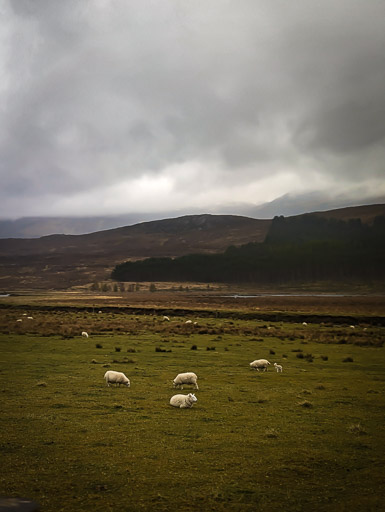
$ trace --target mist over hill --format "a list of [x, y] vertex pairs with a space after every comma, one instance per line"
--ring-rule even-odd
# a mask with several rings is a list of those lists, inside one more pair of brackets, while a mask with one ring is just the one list
[[119, 215], [71, 217], [26, 217], [14, 219], [0, 219], [0, 238], [39, 238], [43, 236], [56, 234], [79, 235], [129, 226], [144, 222], [155, 221], [168, 218], [178, 218], [183, 216], [208, 214], [217, 215], [231, 215], [249, 217], [255, 219], [271, 219], [278, 215], [290, 216], [313, 212], [317, 212], [356, 207], [362, 204], [365, 206], [385, 203], [385, 197], [370, 197], [363, 203], [348, 197], [341, 196], [333, 197], [317, 191], [300, 194], [286, 194], [272, 201], [259, 205], [244, 203], [237, 203], [212, 205], [203, 212], [199, 209], [189, 209], [189, 211], [175, 210], [159, 212], [133, 212]]

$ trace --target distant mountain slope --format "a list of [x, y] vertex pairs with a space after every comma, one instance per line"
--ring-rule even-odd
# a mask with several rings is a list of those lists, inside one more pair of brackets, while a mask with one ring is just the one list
[[362, 223], [371, 224], [376, 216], [385, 216], [385, 204], [374, 204], [372, 205], [358, 206], [352, 207], [348, 207], [324, 211], [313, 212], [312, 215], [320, 216], [326, 218], [333, 218], [346, 221], [353, 218], [360, 218]]
[[37, 238], [54, 234], [60, 234], [79, 235], [131, 225], [164, 217], [164, 216], [154, 213], [134, 213], [125, 215], [111, 216], [72, 217], [26, 217], [15, 219], [0, 219], [0, 238]]
[[[209, 254], [224, 251], [229, 245], [240, 245], [252, 242], [263, 242], [271, 224], [271, 220], [263, 220], [240, 216], [203, 214], [146, 222], [134, 225], [82, 235], [52, 235], [34, 239], [0, 239], [0, 290], [28, 288], [45, 288], [61, 289], [108, 278], [113, 267], [117, 264], [129, 259], [141, 259], [147, 257], [175, 257], [197, 252]], [[363, 222], [371, 223], [375, 216], [385, 215], [385, 204], [340, 209], [327, 212], [315, 212], [314, 215], [328, 216], [342, 219], [361, 218]]]
[[40, 255], [44, 256], [48, 254], [83, 255], [113, 255], [119, 259], [132, 257], [137, 258], [154, 255], [163, 256], [175, 256], [192, 252], [217, 252], [232, 244], [239, 245], [251, 241], [262, 242], [265, 237], [271, 220], [260, 220], [236, 216], [193, 215], [178, 218], [147, 222], [119, 228], [82, 235], [51, 235], [35, 239], [0, 239], [0, 250], [2, 255]]
[[271, 221], [227, 215], [219, 216], [204, 214], [148, 222], [120, 228], [83, 235], [53, 235], [35, 239], [0, 239], [0, 288], [22, 288], [33, 287], [44, 288], [48, 287], [61, 288], [108, 278], [111, 270], [117, 263], [130, 259], [138, 259], [151, 256], [167, 256], [174, 257], [194, 252], [211, 253], [220, 252], [230, 245], [241, 245], [251, 241], [262, 242], [266, 235]]
[[[200, 215], [202, 210], [189, 208], [188, 212], [181, 210], [174, 210], [159, 212], [134, 212], [118, 215], [91, 216], [85, 217], [26, 217], [15, 219], [0, 219], [0, 238], [37, 238], [54, 234], [78, 235], [113, 229], [166, 218], [177, 218], [188, 215]], [[270, 202], [259, 205], [245, 203], [213, 204], [205, 213], [215, 215], [231, 215], [247, 217], [255, 219], [271, 219], [277, 215], [291, 216], [304, 214], [308, 212], [325, 211], [337, 211], [336, 208], [344, 209], [352, 206], [352, 199], [344, 196], [331, 197], [325, 193], [315, 192], [309, 192], [300, 194], [286, 194]], [[379, 205], [385, 202], [385, 198], [373, 196], [362, 202], [367, 205]], [[363, 204], [357, 201], [357, 205]]]
[[372, 196], [366, 200], [353, 200], [352, 197], [342, 195], [332, 196], [323, 192], [316, 191], [294, 194], [286, 194], [274, 200], [255, 207], [251, 210], [245, 210], [243, 214], [250, 217], [264, 219], [282, 215], [286, 217], [292, 216], [296, 216], [311, 212], [326, 212], [328, 211], [337, 212], [337, 209], [344, 210], [349, 207], [356, 208], [361, 205], [366, 205], [362, 208], [367, 208], [372, 206], [381, 205], [385, 202], [385, 196]]

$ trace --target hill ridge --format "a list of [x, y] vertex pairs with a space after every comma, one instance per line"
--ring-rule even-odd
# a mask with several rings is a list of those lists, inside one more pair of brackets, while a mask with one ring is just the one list
[[[98, 280], [108, 279], [112, 268], [117, 264], [130, 259], [134, 260], [154, 256], [176, 257], [197, 252], [207, 254], [220, 252], [232, 245], [241, 245], [251, 242], [263, 242], [271, 225], [272, 219], [257, 219], [239, 215], [202, 213], [172, 218], [141, 222], [132, 226], [126, 226], [80, 235], [48, 235], [40, 238], [28, 239], [20, 238], [0, 239], [0, 285], [2, 289], [41, 288], [63, 289], [77, 285], [83, 285]], [[324, 212], [312, 212], [303, 215], [314, 215], [329, 216], [344, 219], [361, 217], [365, 222], [371, 222], [376, 215], [385, 214], [385, 204], [343, 208]]]

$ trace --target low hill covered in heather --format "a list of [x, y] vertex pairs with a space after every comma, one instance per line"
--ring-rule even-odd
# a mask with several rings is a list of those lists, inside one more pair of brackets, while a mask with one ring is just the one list
[[[53, 235], [30, 239], [20, 239], [16, 238], [0, 239], [0, 291], [23, 289], [66, 289], [70, 287], [109, 279], [113, 269], [122, 262], [144, 260], [148, 258], [169, 258], [173, 259], [194, 254], [212, 255], [221, 254], [247, 244], [255, 244], [256, 249], [263, 245], [271, 227], [272, 219], [262, 220], [242, 216], [201, 214], [153, 221], [82, 235]], [[385, 204], [346, 208], [324, 212], [316, 212], [287, 219], [320, 218], [348, 221], [355, 219], [363, 226], [372, 226], [375, 218], [385, 214]]]
[[250, 242], [263, 243], [272, 220], [260, 220], [237, 216], [225, 215], [192, 215], [178, 218], [147, 222], [125, 227], [82, 235], [52, 235], [34, 239], [0, 239], [0, 286], [3, 290], [24, 288], [61, 289], [109, 278], [112, 268], [118, 263], [131, 259], [135, 260], [153, 256], [176, 257], [198, 251], [202, 253], [216, 253], [224, 250], [230, 245], [240, 245]]

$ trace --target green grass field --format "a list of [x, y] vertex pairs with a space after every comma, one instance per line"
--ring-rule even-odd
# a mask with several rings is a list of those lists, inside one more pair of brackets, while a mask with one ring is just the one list
[[[328, 328], [320, 325], [272, 324], [270, 330], [261, 322], [199, 319], [200, 332], [174, 328], [177, 320], [166, 325], [151, 317], [127, 318], [137, 328], [128, 332], [92, 334], [88, 339], [76, 336], [12, 332], [0, 335], [1, 428], [0, 449], [0, 495], [29, 497], [40, 503], [43, 511], [218, 511], [366, 511], [382, 509], [385, 496], [384, 466], [385, 446], [385, 349], [381, 343], [371, 347], [371, 339], [383, 340], [385, 329], [381, 327], [355, 328], [358, 343], [352, 342], [349, 327]], [[197, 402], [192, 409], [176, 409], [169, 406], [170, 397], [177, 392], [188, 393], [192, 388], [174, 391], [171, 380], [182, 371], [195, 371], [198, 376]], [[124, 372], [131, 379], [131, 388], [108, 388], [102, 378], [107, 368]], [[265, 374], [250, 370], [249, 363], [256, 358], [265, 358], [283, 365], [283, 374], [276, 373], [271, 365]], [[51, 315], [45, 319], [53, 330], [55, 321], [76, 323], [76, 317]], [[80, 323], [87, 325], [87, 315], [83, 314]], [[106, 315], [99, 315], [97, 321], [102, 325]]]

